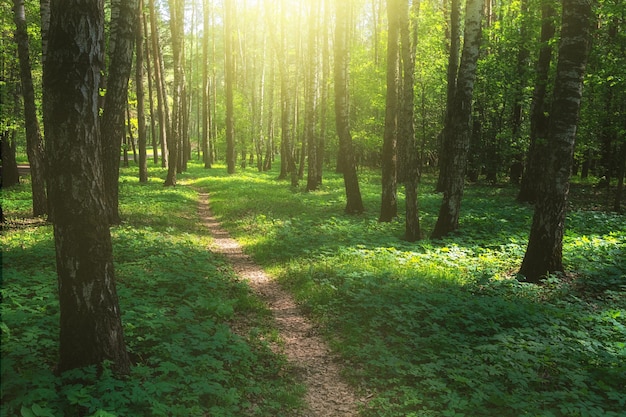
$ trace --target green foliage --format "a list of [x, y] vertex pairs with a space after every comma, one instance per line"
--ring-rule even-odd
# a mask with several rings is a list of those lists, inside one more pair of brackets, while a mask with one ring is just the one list
[[[516, 281], [514, 275], [524, 254], [532, 209], [514, 203], [515, 187], [467, 186], [460, 231], [446, 240], [402, 242], [403, 222], [377, 223], [380, 176], [370, 171], [360, 171], [362, 192], [367, 211], [361, 216], [343, 216], [344, 196], [341, 176], [326, 174], [322, 189], [307, 194], [275, 180], [277, 173], [248, 170], [229, 177], [220, 166], [208, 173], [193, 162], [177, 188], [162, 188], [163, 169], [154, 169], [149, 184], [138, 185], [134, 168], [122, 174], [122, 225], [113, 229], [118, 287], [127, 343], [136, 363], [129, 378], [117, 379], [107, 367], [83, 369], [55, 376], [58, 311], [54, 278], [54, 253], [50, 226], [12, 226], [3, 232], [2, 341], [2, 415], [44, 416], [49, 415], [296, 415], [302, 389], [294, 383], [287, 365], [262, 342], [273, 337], [267, 314], [243, 283], [237, 281], [223, 259], [205, 250], [211, 241], [196, 218], [197, 196], [191, 186], [210, 190], [212, 211], [257, 260], [295, 294], [302, 308], [316, 320], [335, 350], [344, 357], [346, 377], [370, 399], [362, 416], [621, 416], [626, 405], [626, 264], [626, 217], [587, 209], [589, 196], [579, 194], [583, 187], [573, 187], [563, 250], [568, 275], [550, 277], [542, 287]], [[425, 233], [433, 227], [441, 196], [432, 193], [434, 178], [424, 175], [420, 193], [421, 220]], [[28, 205], [17, 198], [26, 187], [22, 185], [1, 194], [11, 202], [10, 221]], [[229, 325], [243, 322], [251, 328], [245, 335], [235, 335]]]
[[[2, 316], [2, 416], [52, 416], [75, 415], [106, 416], [230, 416], [234, 415], [267, 416], [296, 414], [301, 403], [302, 389], [293, 379], [284, 358], [274, 355], [265, 341], [271, 338], [267, 312], [243, 282], [238, 282], [226, 261], [206, 250], [210, 243], [208, 232], [197, 222], [197, 193], [188, 187], [162, 188], [162, 178], [152, 177], [148, 185], [141, 185], [127, 172], [122, 175], [121, 208], [124, 223], [112, 230], [118, 291], [127, 346], [134, 362], [131, 375], [121, 379], [113, 375], [107, 363], [101, 370], [91, 367], [70, 371], [58, 376], [53, 373], [58, 349], [58, 304], [54, 264], [55, 256], [51, 225], [11, 227], [1, 236], [3, 249]], [[229, 324], [244, 321], [250, 328], [242, 334], [234, 334]], [[10, 218], [21, 212], [17, 203], [5, 209]], [[10, 196], [28, 193], [23, 185]], [[164, 174], [159, 169], [151, 173]]]
[[[366, 416], [621, 416], [626, 405], [626, 367], [626, 218], [618, 215], [576, 209], [569, 214], [564, 249], [567, 277], [553, 276], [542, 287], [516, 281], [515, 275], [525, 251], [532, 209], [514, 203], [515, 187], [468, 186], [465, 196], [460, 233], [439, 241], [424, 240], [413, 244], [400, 240], [404, 226], [400, 221], [382, 224], [376, 221], [380, 177], [362, 170], [362, 191], [367, 211], [362, 217], [342, 216], [342, 184], [338, 177], [327, 174], [321, 191], [302, 194], [274, 181], [276, 173], [242, 173], [234, 177], [214, 176], [198, 181], [212, 191], [213, 210], [254, 256], [294, 292], [303, 309], [319, 322], [332, 344], [346, 361], [346, 376], [371, 399], [362, 414]], [[426, 233], [433, 226], [440, 196], [431, 193], [433, 179], [426, 176], [420, 190], [421, 219]], [[576, 208], [578, 194], [570, 198]]]
[[[12, 2], [7, 1], [0, 4], [0, 131], [23, 130], [23, 113], [21, 101], [21, 91], [19, 73], [19, 64], [17, 54], [17, 45], [14, 39], [15, 28], [13, 7]], [[41, 75], [42, 75], [40, 22], [39, 1], [25, 0], [25, 6], [26, 20], [29, 43], [31, 71], [35, 88], [36, 102], [39, 112], [41, 104]], [[25, 138], [20, 134], [18, 140], [20, 146], [25, 143]]]
[[621, 160], [620, 148], [626, 140], [626, 131], [624, 123], [624, 114], [626, 91], [626, 37], [624, 30], [626, 23], [623, 2], [615, 0], [602, 0], [597, 3], [598, 28], [594, 34], [594, 40], [587, 67], [585, 81], [585, 90], [581, 106], [581, 113], [577, 137], [578, 142], [576, 158], [582, 162], [598, 161], [590, 167], [597, 176], [605, 176], [609, 179], [617, 177]]

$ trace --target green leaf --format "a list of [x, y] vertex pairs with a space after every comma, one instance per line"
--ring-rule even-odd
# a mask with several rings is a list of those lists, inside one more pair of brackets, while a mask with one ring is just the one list
[[117, 415], [103, 410], [98, 410], [93, 414], [89, 417], [117, 417]]
[[31, 408], [27, 408], [26, 406], [22, 406], [21, 409], [21, 413], [22, 417], [36, 417], [36, 415], [32, 410]]
[[56, 417], [52, 409], [42, 407], [36, 403], [29, 408], [22, 405], [21, 412], [22, 417]]

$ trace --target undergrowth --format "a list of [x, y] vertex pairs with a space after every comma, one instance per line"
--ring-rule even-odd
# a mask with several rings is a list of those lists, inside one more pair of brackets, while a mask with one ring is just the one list
[[[339, 176], [327, 173], [320, 191], [307, 193], [275, 180], [276, 174], [247, 171], [234, 176], [216, 174], [199, 182], [211, 190], [214, 211], [253, 256], [295, 293], [301, 307], [319, 322], [335, 350], [344, 357], [346, 377], [370, 400], [362, 411], [362, 416], [625, 416], [626, 400], [626, 217], [583, 208], [572, 195], [572, 209], [568, 216], [564, 250], [567, 276], [550, 276], [541, 287], [519, 281], [516, 274], [524, 254], [533, 208], [515, 203], [515, 188], [508, 186], [468, 185], [463, 203], [460, 231], [449, 238], [408, 243], [402, 240], [402, 219], [386, 224], [377, 223], [380, 177], [364, 170], [360, 175], [366, 214], [359, 216], [345, 216], [342, 183]], [[435, 178], [424, 177], [420, 190], [421, 224], [426, 236], [433, 228], [441, 196], [432, 192]]]
[[[303, 310], [317, 321], [332, 346], [343, 358], [346, 377], [368, 400], [360, 415], [386, 417], [399, 416], [626, 416], [626, 217], [597, 210], [587, 193], [580, 204], [574, 186], [564, 245], [565, 275], [551, 276], [540, 286], [524, 283], [515, 275], [524, 254], [533, 208], [515, 203], [515, 187], [469, 184], [464, 197], [460, 232], [442, 240], [402, 241], [403, 222], [377, 223], [380, 177], [371, 171], [359, 172], [366, 213], [346, 217], [342, 178], [326, 172], [322, 189], [308, 193], [276, 179], [278, 173], [250, 170], [227, 176], [222, 165], [208, 172], [193, 162], [176, 189], [162, 189], [162, 171], [147, 185], [137, 185], [132, 169], [122, 179], [124, 224], [114, 230], [116, 265], [127, 343], [137, 362], [130, 379], [118, 380], [106, 371], [99, 379], [90, 368], [79, 372], [86, 384], [70, 384], [76, 375], [54, 377], [57, 313], [50, 226], [25, 226], [4, 231], [2, 239], [5, 258], [3, 267], [2, 384], [3, 415], [71, 415], [77, 410], [99, 415], [275, 415], [296, 415], [302, 389], [296, 386], [287, 366], [257, 338], [236, 336], [229, 329], [229, 323], [252, 320], [253, 334], [269, 333], [266, 314], [244, 284], [237, 282], [223, 260], [207, 252], [207, 233], [197, 226], [195, 186], [209, 191], [213, 213], [256, 260], [293, 292]], [[432, 192], [435, 178], [425, 176], [420, 187], [420, 218], [425, 237], [433, 228], [441, 196]], [[6, 195], [13, 213], [28, 213], [26, 191], [21, 187]]]
[[[19, 216], [29, 211], [26, 184], [3, 192], [3, 205], [10, 224], [2, 233], [2, 416], [79, 416], [260, 416], [297, 415], [302, 403], [303, 388], [295, 381], [283, 357], [275, 355], [262, 340], [271, 338], [269, 313], [251, 293], [246, 285], [238, 281], [224, 259], [207, 251], [210, 241], [207, 231], [197, 222], [197, 193], [189, 187], [162, 188], [163, 171], [154, 169], [148, 185], [139, 185], [134, 172], [126, 171], [121, 178], [121, 210], [124, 223], [112, 229], [117, 283], [126, 342], [134, 364], [130, 377], [117, 379], [106, 365], [100, 376], [93, 367], [69, 371], [57, 377], [54, 372], [58, 349], [58, 301], [56, 288], [55, 257], [51, 226], [44, 224], [23, 224]], [[234, 334], [229, 324], [243, 321], [247, 323], [249, 334]]]

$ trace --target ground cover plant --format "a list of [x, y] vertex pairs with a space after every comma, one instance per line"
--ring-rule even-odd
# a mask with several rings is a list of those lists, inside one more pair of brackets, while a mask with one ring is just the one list
[[[261, 341], [273, 338], [266, 312], [221, 259], [205, 250], [210, 241], [196, 218], [197, 189], [209, 190], [213, 213], [263, 266], [295, 294], [305, 312], [312, 316], [345, 362], [346, 376], [369, 401], [362, 409], [363, 416], [621, 416], [626, 405], [626, 266], [626, 222], [625, 217], [601, 211], [587, 200], [580, 206], [573, 195], [565, 244], [566, 277], [552, 277], [541, 287], [518, 282], [514, 274], [522, 259], [530, 223], [531, 207], [514, 203], [515, 188], [506, 186], [470, 185], [464, 202], [461, 231], [450, 238], [409, 243], [402, 240], [403, 222], [377, 223], [380, 176], [367, 170], [360, 173], [366, 214], [346, 217], [341, 177], [328, 173], [320, 190], [309, 194], [276, 179], [277, 172], [246, 171], [227, 176], [223, 166], [207, 172], [193, 162], [177, 188], [162, 188], [164, 170], [153, 170], [149, 185], [138, 185], [135, 169], [126, 170], [121, 178], [123, 225], [113, 229], [118, 284], [127, 341], [136, 363], [129, 380], [117, 380], [106, 367], [98, 378], [96, 369], [85, 369], [58, 377], [54, 376], [58, 319], [50, 225], [14, 219], [29, 216], [28, 184], [3, 192], [3, 205], [12, 225], [3, 231], [2, 340], [2, 415], [297, 415], [303, 389], [295, 384], [285, 363]], [[433, 225], [441, 196], [432, 193], [434, 178], [424, 177], [420, 195], [422, 227], [427, 233]], [[233, 334], [228, 325], [243, 322], [250, 326], [249, 337]]]
[[[624, 416], [626, 399], [626, 217], [591, 209], [586, 199], [578, 203], [575, 186], [563, 247], [568, 276], [553, 276], [541, 287], [518, 281], [515, 275], [524, 254], [532, 213], [530, 206], [516, 204], [514, 186], [469, 185], [464, 201], [460, 232], [444, 240], [425, 240], [412, 244], [402, 241], [403, 223], [378, 224], [379, 176], [368, 171], [360, 172], [366, 212], [363, 216], [344, 216], [341, 178], [328, 173], [321, 191], [306, 193], [275, 180], [276, 172], [260, 174], [251, 170], [230, 177], [217, 172], [197, 183], [209, 189], [214, 212], [254, 257], [295, 293], [303, 308], [317, 320], [346, 362], [346, 376], [372, 399], [362, 411], [365, 416]], [[441, 196], [432, 193], [434, 178], [423, 178], [420, 195], [422, 225], [426, 232], [431, 231]]]
[[[267, 312], [252, 295], [246, 285], [238, 281], [223, 259], [207, 251], [210, 240], [197, 218], [197, 192], [190, 187], [162, 188], [164, 170], [151, 170], [150, 183], [139, 186], [134, 169], [123, 173], [121, 180], [121, 210], [124, 224], [112, 230], [118, 289], [127, 345], [135, 363], [130, 376], [124, 379], [116, 378], [105, 365], [103, 370], [88, 368], [67, 372], [60, 376], [54, 374], [58, 343], [58, 305], [51, 226], [41, 222], [20, 220], [29, 215], [29, 183], [2, 192], [3, 205], [10, 224], [2, 231], [2, 416], [64, 416], [74, 415], [123, 416], [227, 416], [240, 415], [259, 416], [296, 415], [304, 391], [293, 379], [283, 358], [273, 353], [264, 341], [273, 339]], [[243, 322], [248, 326], [245, 334], [234, 334], [230, 324]]]

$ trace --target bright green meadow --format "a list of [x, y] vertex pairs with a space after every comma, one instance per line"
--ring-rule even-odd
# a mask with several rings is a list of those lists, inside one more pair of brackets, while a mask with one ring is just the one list
[[[165, 171], [154, 167], [148, 185], [138, 184], [136, 168], [123, 169], [121, 192], [122, 225], [112, 229], [119, 293], [127, 344], [137, 363], [128, 379], [116, 379], [107, 369], [97, 378], [95, 369], [83, 369], [56, 377], [53, 372], [57, 349], [58, 307], [51, 226], [19, 220], [29, 216], [30, 197], [27, 184], [2, 192], [3, 206], [11, 224], [2, 233], [3, 267], [2, 300], [2, 416], [120, 415], [170, 416], [300, 416], [304, 389], [288, 363], [268, 347], [278, 339], [267, 311], [221, 257], [207, 251], [211, 239], [197, 217], [197, 190], [209, 190], [213, 213], [259, 263], [293, 293], [304, 312], [312, 318], [344, 362], [345, 377], [368, 403], [361, 408], [361, 416], [582, 416], [626, 417], [626, 217], [596, 209], [594, 201], [600, 197], [589, 184], [574, 184], [564, 246], [567, 276], [550, 276], [542, 287], [524, 283], [515, 275], [524, 254], [533, 208], [515, 203], [515, 187], [468, 184], [464, 198], [460, 232], [448, 238], [410, 243], [402, 240], [404, 222], [377, 223], [380, 174], [363, 169], [359, 174], [366, 212], [358, 217], [343, 214], [345, 199], [341, 177], [327, 171], [321, 190], [308, 193], [277, 180], [277, 171], [259, 173], [251, 169], [229, 176], [222, 165], [207, 172], [194, 162], [175, 188], [162, 188]], [[421, 223], [426, 237], [433, 228], [441, 196], [432, 192], [435, 178], [425, 175], [420, 186]], [[233, 333], [243, 323], [246, 334]]]

